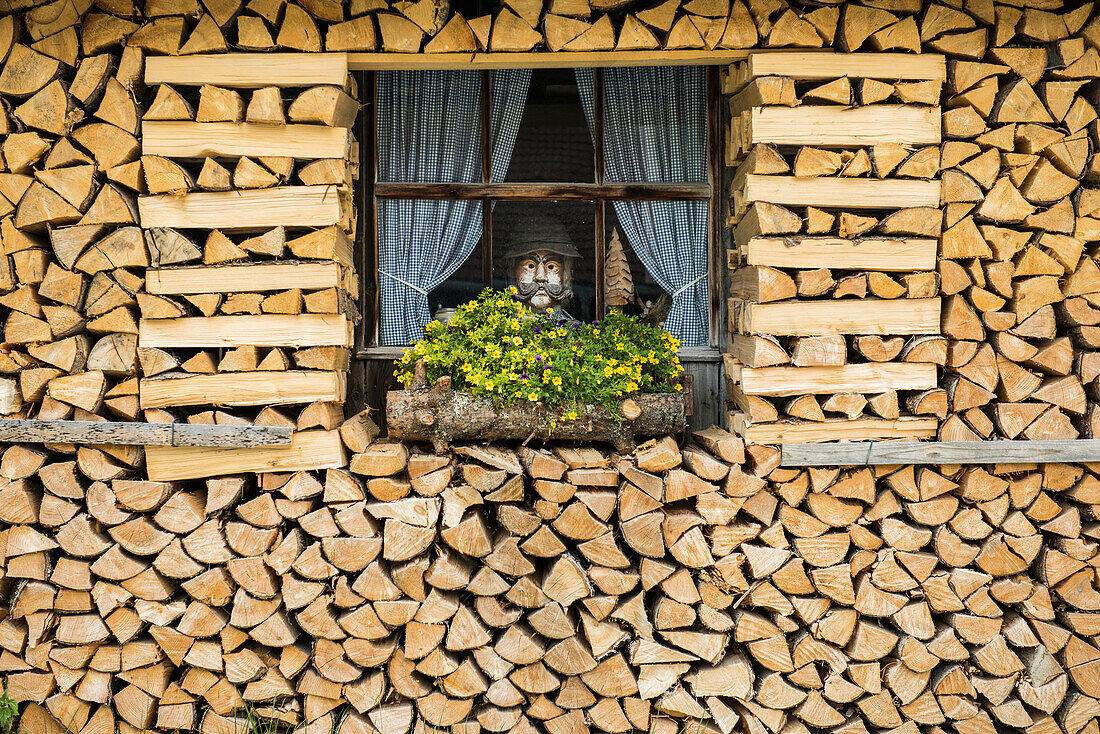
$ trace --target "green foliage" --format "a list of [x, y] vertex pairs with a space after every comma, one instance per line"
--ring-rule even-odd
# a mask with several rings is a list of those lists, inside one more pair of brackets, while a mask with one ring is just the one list
[[[576, 323], [560, 314], [531, 311], [511, 297], [515, 290], [499, 291], [487, 289], [475, 300], [462, 306], [447, 326], [432, 321], [425, 329], [425, 338], [415, 344], [398, 362], [396, 376], [406, 387], [411, 384], [416, 361], [425, 360], [429, 382], [448, 375], [454, 388], [489, 397], [507, 404], [525, 400], [551, 407], [590, 403], [610, 408], [632, 393], [671, 392], [682, 388], [673, 382], [683, 371], [676, 352], [680, 342], [667, 333], [614, 311], [600, 322]], [[575, 411], [563, 414], [564, 419], [576, 419]]]
[[11, 698], [7, 690], [0, 694], [0, 732], [11, 732], [18, 717], [18, 702]]

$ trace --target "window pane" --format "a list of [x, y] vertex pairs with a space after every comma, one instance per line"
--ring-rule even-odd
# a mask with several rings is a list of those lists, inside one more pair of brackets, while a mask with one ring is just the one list
[[[594, 242], [594, 224], [595, 204], [589, 201], [547, 202], [497, 201], [493, 210], [494, 287], [502, 288], [528, 281], [528, 285], [519, 285], [525, 291], [538, 293], [531, 301], [540, 307], [546, 303], [540, 299], [548, 295], [556, 305], [578, 320], [596, 319], [596, 270]], [[572, 298], [563, 303], [557, 300], [563, 291], [572, 293]]]
[[[704, 182], [708, 181], [706, 67], [665, 67], [608, 68], [603, 71], [603, 128], [605, 180], [620, 183], [643, 182]], [[591, 84], [592, 71], [578, 70], [582, 85]]]
[[[591, 135], [573, 69], [536, 69], [531, 74], [529, 87], [510, 162], [503, 180], [507, 182], [595, 182], [594, 150]], [[495, 101], [500, 91], [497, 80], [494, 76], [491, 93]], [[494, 180], [499, 175], [494, 169]]]
[[[708, 203], [704, 201], [618, 201], [606, 207], [607, 241], [610, 249], [612, 231], [616, 231], [629, 266], [636, 293], [642, 302], [633, 307], [649, 314], [655, 323], [661, 324], [685, 346], [704, 346], [708, 343], [710, 302], [708, 287]], [[609, 251], [604, 273], [613, 273]]]
[[380, 71], [377, 75], [377, 137], [378, 151], [377, 180], [384, 182], [446, 183], [450, 182], [473, 183], [482, 181], [481, 140], [481, 74], [475, 71], [450, 71], [412, 70], [408, 71]]

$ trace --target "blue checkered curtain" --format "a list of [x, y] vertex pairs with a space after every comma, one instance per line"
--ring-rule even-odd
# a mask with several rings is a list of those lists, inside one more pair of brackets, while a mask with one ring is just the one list
[[[647, 182], [681, 183], [707, 181], [707, 128], [705, 67], [656, 67], [609, 68], [603, 71], [603, 128], [605, 180], [618, 183]], [[628, 241], [651, 276], [672, 298], [672, 308], [663, 326], [686, 346], [704, 346], [709, 338], [707, 271], [708, 218], [706, 201], [620, 201], [613, 204]], [[593, 124], [594, 82], [592, 70], [578, 69], [576, 73], [590, 128]]]
[[[384, 71], [377, 74], [378, 180], [388, 182], [437, 183], [473, 183], [481, 181], [481, 141], [480, 136], [481, 74], [475, 71]], [[471, 254], [482, 234], [482, 205], [480, 201], [380, 200], [377, 211], [378, 226], [380, 307], [379, 344], [402, 345], [418, 341], [431, 317], [428, 294], [453, 274]], [[504, 180], [522, 116], [531, 70], [503, 70], [491, 72], [492, 182]]]

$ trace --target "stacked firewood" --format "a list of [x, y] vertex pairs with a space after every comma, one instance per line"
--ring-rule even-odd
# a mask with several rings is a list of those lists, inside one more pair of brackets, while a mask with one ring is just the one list
[[943, 150], [945, 222], [939, 270], [944, 301], [943, 329], [950, 342], [947, 364], [950, 413], [939, 433], [948, 441], [992, 438], [1063, 439], [1100, 435], [1100, 418], [1085, 389], [1095, 389], [1100, 296], [1100, 275], [1094, 242], [1100, 239], [1095, 192], [1087, 187], [1096, 174], [1090, 156], [1095, 146], [1096, 108], [1084, 88], [1100, 71], [1093, 23], [1079, 36], [1088, 14], [1079, 13], [1010, 25], [998, 20], [983, 54], [968, 54], [949, 64]]
[[855, 56], [755, 53], [725, 79], [732, 115], [726, 162], [736, 165], [731, 213], [736, 249], [730, 251], [730, 347], [726, 367], [732, 408], [729, 423], [752, 443], [931, 436], [947, 410], [946, 392], [938, 386], [937, 369], [946, 359], [946, 340], [940, 337], [936, 239], [940, 233], [939, 190], [939, 101], [944, 62], [941, 57]]
[[38, 721], [73, 732], [100, 727], [214, 732], [249, 731], [255, 718], [316, 732], [404, 733], [478, 724], [486, 731], [674, 731], [684, 719], [729, 734], [738, 719], [734, 702], [752, 700], [753, 665], [730, 645], [739, 617], [737, 598], [748, 590], [738, 546], [760, 532], [734, 519], [744, 506], [752, 517], [768, 510], [762, 480], [742, 473], [743, 449], [737, 438], [716, 428], [701, 432], [682, 450], [671, 437], [651, 442], [628, 457], [564, 445], [545, 450], [460, 446], [445, 455], [419, 453], [402, 444], [378, 442], [374, 425], [358, 416], [338, 429], [352, 456], [348, 470], [264, 474], [257, 483], [239, 475], [193, 483], [106, 477], [92, 482], [73, 466], [25, 446], [11, 446], [0, 459], [6, 484], [0, 492], [3, 585], [11, 607], [0, 619], [0, 664], [5, 692], [25, 703], [23, 724], [28, 732]]

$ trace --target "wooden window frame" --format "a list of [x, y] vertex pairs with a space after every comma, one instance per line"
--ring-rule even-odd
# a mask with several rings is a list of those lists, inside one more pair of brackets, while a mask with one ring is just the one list
[[485, 287], [493, 282], [492, 200], [561, 200], [590, 201], [595, 205], [596, 313], [604, 313], [603, 279], [606, 248], [605, 206], [613, 201], [676, 200], [708, 201], [708, 291], [709, 341], [706, 347], [691, 349], [696, 359], [715, 362], [717, 351], [724, 347], [726, 273], [722, 219], [726, 210], [723, 205], [722, 114], [718, 67], [707, 65], [706, 84], [708, 181], [699, 183], [608, 183], [604, 181], [603, 138], [603, 69], [593, 68], [595, 87], [594, 127], [595, 183], [489, 183], [491, 163], [491, 99], [490, 70], [481, 70], [482, 88], [490, 93], [481, 95], [481, 183], [398, 183], [377, 181], [378, 140], [376, 111], [377, 71], [359, 71], [359, 89], [368, 92], [358, 124], [360, 176], [359, 239], [357, 266], [362, 279], [360, 304], [363, 317], [357, 331], [357, 356], [361, 359], [397, 359], [407, 346], [378, 346], [379, 311], [377, 206], [382, 199], [482, 200], [482, 280]]

